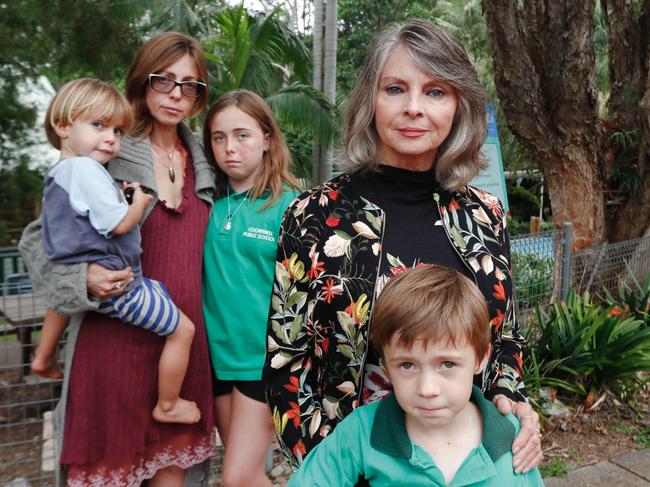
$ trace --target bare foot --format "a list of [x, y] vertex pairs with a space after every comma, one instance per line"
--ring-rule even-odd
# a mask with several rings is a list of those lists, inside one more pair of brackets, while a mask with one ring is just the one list
[[176, 423], [191, 424], [196, 423], [200, 420], [201, 414], [195, 402], [182, 399], [179, 398], [171, 407], [164, 411], [159, 401], [151, 414], [156, 421], [166, 423]]
[[31, 364], [31, 370], [38, 375], [45, 378], [54, 379], [63, 379], [63, 372], [59, 366], [55, 356], [40, 356], [37, 352]]

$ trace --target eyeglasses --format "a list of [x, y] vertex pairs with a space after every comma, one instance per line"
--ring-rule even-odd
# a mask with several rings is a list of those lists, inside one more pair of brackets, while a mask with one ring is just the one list
[[185, 81], [179, 82], [166, 76], [157, 74], [149, 74], [149, 85], [154, 90], [161, 93], [169, 93], [174, 90], [176, 86], [180, 86], [182, 95], [192, 98], [200, 98], [207, 86], [206, 84], [198, 81]]

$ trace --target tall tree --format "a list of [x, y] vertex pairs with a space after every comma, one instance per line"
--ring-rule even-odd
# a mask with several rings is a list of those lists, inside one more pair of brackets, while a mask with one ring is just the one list
[[23, 155], [13, 167], [0, 167], [0, 208], [0, 246], [15, 245], [24, 226], [34, 219], [38, 212], [36, 208], [40, 206], [40, 197], [43, 186], [43, 178], [41, 171], [29, 168], [27, 159]]
[[125, 71], [125, 66], [140, 41], [140, 32], [136, 27], [136, 21], [142, 17], [144, 10], [135, 0], [116, 0], [109, 3], [90, 0], [59, 0], [45, 3], [37, 0], [13, 0], [0, 5], [0, 78], [2, 110], [0, 117], [0, 160], [13, 165], [18, 163], [15, 147], [29, 144], [29, 133], [35, 122], [35, 111], [32, 106], [26, 106], [19, 95], [21, 88], [26, 88], [25, 79], [36, 80], [39, 76], [46, 75], [55, 87], [72, 78], [83, 76], [93, 76], [108, 80], [114, 79]]
[[[604, 240], [617, 241], [650, 233], [650, 46], [648, 39], [650, 28], [650, 0], [601, 0], [600, 5], [593, 1], [560, 0], [552, 2], [541, 0], [483, 0], [492, 49], [496, 87], [509, 127], [540, 166], [549, 190], [555, 226], [569, 220], [574, 223], [576, 248], [586, 247]], [[604, 117], [599, 112], [597, 85], [597, 62], [595, 52], [595, 29], [598, 5], [601, 9], [607, 35], [607, 53], [609, 61], [609, 94]]]
[[[338, 0], [327, 0], [325, 22], [325, 46], [324, 65], [323, 90], [325, 94], [334, 105], [336, 101], [336, 78], [337, 58], [338, 18], [337, 14], [338, 6]], [[328, 150], [328, 157], [322, 172], [323, 179], [329, 179], [331, 176], [331, 166], [332, 150], [330, 146]]]
[[312, 86], [309, 79], [310, 55], [300, 38], [288, 28], [288, 22], [281, 7], [276, 7], [269, 13], [251, 14], [241, 5], [224, 9], [216, 17], [217, 33], [204, 41], [206, 56], [213, 66], [211, 70], [213, 97], [235, 88], [248, 88], [264, 97], [282, 123], [294, 128], [308, 129], [322, 142], [327, 143], [334, 138], [336, 113], [335, 108], [326, 97]]
[[[313, 72], [313, 85], [316, 90], [323, 91], [323, 79], [322, 75], [323, 59], [323, 31], [324, 9], [323, 0], [313, 0], [314, 10], [312, 44]], [[318, 140], [314, 140], [312, 152], [312, 182], [316, 183], [324, 181], [320, 174], [321, 170], [322, 150], [321, 144]]]
[[442, 2], [438, 0], [340, 0], [338, 14], [339, 32], [337, 72], [339, 92], [344, 95], [351, 92], [369, 45], [376, 32], [388, 23], [405, 21], [410, 18], [419, 17], [438, 21], [446, 13], [453, 10], [463, 12], [465, 1]]
[[[323, 92], [332, 104], [336, 104], [336, 78], [337, 56], [337, 41], [338, 33], [337, 18], [338, 0], [327, 0], [325, 12], [325, 17], [324, 30], [325, 34], [323, 72]], [[332, 143], [322, 147], [320, 156], [318, 176], [320, 181], [325, 181], [331, 179], [334, 154]]]
[[213, 0], [209, 1], [201, 0], [146, 0], [150, 5], [150, 11], [151, 21], [150, 28], [155, 31], [176, 31], [188, 34], [199, 38], [207, 36], [211, 34], [211, 21], [219, 10], [224, 8], [224, 0]]

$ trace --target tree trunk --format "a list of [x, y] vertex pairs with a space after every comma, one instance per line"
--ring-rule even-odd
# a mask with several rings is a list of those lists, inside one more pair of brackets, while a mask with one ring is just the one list
[[[313, 85], [318, 91], [323, 91], [322, 68], [323, 61], [322, 52], [323, 16], [323, 0], [314, 0], [313, 46]], [[313, 144], [312, 157], [312, 183], [317, 184], [323, 180], [320, 175], [321, 161], [321, 145], [315, 140]]]
[[493, 56], [496, 87], [509, 127], [538, 163], [548, 185], [555, 228], [560, 228], [566, 220], [574, 223], [574, 247], [583, 248], [603, 239], [604, 232], [603, 223], [604, 205], [601, 173], [598, 162], [599, 127], [596, 102], [593, 3], [568, 0], [549, 2], [525, 2], [525, 6], [518, 7], [518, 0], [484, 0], [483, 4], [489, 31]]
[[[609, 241], [619, 241], [646, 235], [650, 232], [650, 49], [648, 34], [650, 27], [650, 0], [646, 0], [638, 22], [635, 18], [635, 7], [631, 0], [601, 0], [605, 20], [608, 27], [608, 48], [611, 90], [608, 106], [608, 136], [605, 141], [609, 174], [619, 175], [618, 179], [610, 177], [611, 192], [623, 193], [624, 201], [617, 205], [611, 205], [607, 215]], [[639, 143], [637, 151], [611, 141], [611, 134], [628, 134]]]
[[[338, 0], [327, 0], [325, 20], [325, 44], [324, 67], [323, 89], [324, 93], [334, 105], [336, 101], [336, 64], [338, 28], [337, 23], [337, 18]], [[321, 182], [330, 179], [332, 175], [333, 147], [331, 143], [325, 152], [323, 159], [321, 161], [319, 174]]]
[[610, 91], [608, 103], [608, 122], [624, 130], [638, 126], [638, 105], [643, 82], [641, 78], [641, 67], [639, 27], [635, 20], [635, 8], [631, 0], [601, 0], [601, 8], [605, 22], [608, 28], [608, 63], [610, 75]]
[[549, 193], [553, 217], [554, 227], [558, 229], [566, 222], [573, 222], [573, 248], [578, 249], [590, 247], [602, 239], [604, 202], [595, 156], [595, 152], [591, 147], [565, 145], [560, 154], [552, 156], [543, 163], [539, 155], [535, 156], [543, 170], [545, 180]]
[[551, 2], [540, 0], [483, 0], [493, 56], [496, 87], [509, 127], [538, 164], [548, 185], [555, 227], [559, 228], [564, 221], [572, 221], [575, 231], [575, 248], [590, 246], [603, 240], [616, 241], [638, 237], [650, 233], [650, 65], [650, 0], [645, 0], [639, 14], [638, 3], [632, 0], [599, 0], [607, 31], [610, 86], [606, 118], [599, 119], [597, 105], [595, 43], [595, 1], [558, 0]]
[[295, 33], [299, 33], [298, 16], [298, 9], [297, 0], [288, 1], [288, 10], [290, 15], [290, 19], [289, 24]]

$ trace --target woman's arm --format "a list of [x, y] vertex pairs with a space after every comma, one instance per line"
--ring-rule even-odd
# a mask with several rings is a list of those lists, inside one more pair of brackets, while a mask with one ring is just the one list
[[506, 215], [499, 203], [499, 208], [493, 213], [500, 218], [500, 228], [495, 233], [500, 239], [501, 244], [497, 255], [507, 264], [507, 275], [511, 283], [511, 293], [505, 292], [504, 287], [494, 291], [494, 299], [505, 299], [505, 314], [501, 314], [501, 323], [492, 323], [493, 329], [493, 355], [491, 359], [491, 366], [488, 372], [486, 396], [491, 399], [500, 394], [516, 402], [524, 402], [528, 401], [523, 380], [523, 352], [525, 344], [525, 339], [521, 334], [516, 315], [514, 295], [514, 280], [512, 272], [511, 261], [510, 243], [505, 221]]
[[44, 296], [48, 306], [60, 313], [70, 315], [96, 309], [99, 302], [90, 300], [86, 288], [86, 276], [87, 264], [63, 265], [52, 264], [47, 257], [43, 248], [41, 220], [38, 219], [27, 226], [24, 230], [18, 246], [25, 264], [28, 269], [35, 291]]
[[[506, 296], [509, 300], [507, 313], [499, 330], [498, 355], [493, 359], [496, 365], [492, 370], [492, 376], [488, 378], [491, 387], [486, 393], [492, 400], [502, 414], [513, 413], [521, 423], [521, 428], [512, 446], [513, 456], [513, 467], [517, 473], [528, 472], [539, 465], [543, 457], [541, 446], [541, 441], [539, 417], [528, 402], [523, 380], [523, 349], [526, 342], [519, 331], [519, 327], [516, 317], [514, 296]], [[501, 254], [507, 259], [509, 274], [512, 277], [510, 243], [506, 225], [506, 214], [500, 207], [502, 217], [501, 221], [503, 236]], [[512, 286], [514, 295], [514, 280]]]
[[263, 378], [267, 385], [267, 402], [270, 408], [280, 445], [294, 468], [300, 465], [304, 456], [321, 437], [317, 434], [311, 436], [307, 431], [309, 422], [302, 415], [303, 411], [313, 411], [314, 396], [310, 392], [316, 393], [317, 385], [312, 383], [314, 375], [310, 356], [310, 337], [314, 339], [314, 324], [310, 322], [308, 307], [309, 281], [306, 266], [310, 262], [307, 247], [303, 241], [302, 228], [295, 215], [300, 212], [297, 208], [301, 201], [297, 200], [286, 211], [280, 231], [267, 334], [267, 351], [263, 373]]

